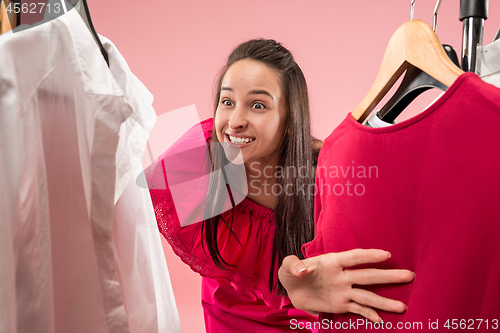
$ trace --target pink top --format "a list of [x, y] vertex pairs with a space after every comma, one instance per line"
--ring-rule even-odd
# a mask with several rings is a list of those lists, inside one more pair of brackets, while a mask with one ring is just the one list
[[388, 250], [392, 255], [388, 261], [370, 267], [408, 269], [417, 273], [413, 283], [397, 285], [374, 285], [366, 288], [382, 296], [402, 301], [409, 307], [404, 314], [379, 312], [385, 323], [383, 327], [374, 325], [353, 314], [338, 315], [322, 314], [324, 333], [336, 330], [359, 332], [380, 330], [397, 331], [439, 331], [473, 329], [481, 332], [500, 329], [500, 308], [498, 304], [500, 293], [500, 154], [500, 89], [485, 83], [473, 73], [462, 74], [436, 103], [415, 117], [385, 128], [370, 128], [355, 121], [350, 113], [325, 141], [319, 157], [316, 182], [319, 194], [315, 201], [316, 238], [302, 247], [307, 257], [357, 248], [374, 248]]
[[[235, 208], [232, 228], [236, 234], [237, 239], [222, 222], [218, 234], [218, 245], [224, 260], [233, 266], [225, 270], [218, 268], [213, 262], [208, 252], [201, 244], [201, 223], [194, 223], [181, 227], [178, 212], [186, 216], [186, 206], [195, 211], [206, 195], [206, 190], [199, 192], [184, 189], [184, 194], [190, 193], [188, 198], [177, 198], [172, 189], [174, 183], [178, 186], [181, 178], [186, 185], [190, 181], [202, 179], [208, 172], [206, 168], [201, 167], [196, 169], [195, 165], [204, 166], [204, 156], [200, 161], [199, 156], [204, 154], [191, 143], [199, 137], [203, 131], [204, 150], [213, 130], [213, 119], [208, 119], [190, 129], [147, 170], [146, 174], [159, 229], [177, 255], [196, 272], [203, 276], [202, 285], [202, 303], [204, 310], [207, 332], [288, 332], [300, 322], [314, 321], [318, 318], [294, 308], [287, 297], [280, 297], [270, 292], [268, 282], [274, 232], [274, 220], [273, 211], [245, 197]], [[229, 222], [233, 211], [229, 210], [221, 214]], [[311, 330], [298, 330], [304, 332], [311, 332]]]

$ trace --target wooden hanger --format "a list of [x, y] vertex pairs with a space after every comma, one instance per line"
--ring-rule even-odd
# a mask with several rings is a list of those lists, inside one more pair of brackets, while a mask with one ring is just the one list
[[[426, 73], [412, 65], [409, 65], [406, 71], [404, 78], [393, 97], [378, 111], [378, 115], [384, 122], [393, 123], [402, 111], [416, 98], [424, 92], [433, 88], [437, 88], [445, 91], [448, 87]], [[446, 53], [456, 66], [460, 67], [458, 57], [455, 50], [449, 45], [442, 45]], [[442, 0], [437, 0], [433, 15], [433, 31], [436, 33], [438, 13]], [[410, 14], [410, 20], [414, 19], [413, 18], [412, 14]], [[415, 0], [411, 3], [413, 8]]]
[[451, 86], [456, 79], [463, 73], [448, 57], [432, 28], [426, 23], [420, 20], [411, 20], [406, 22], [398, 28], [391, 38], [383, 58], [382, 63], [374, 83], [368, 93], [352, 113], [353, 118], [362, 123], [408, 67], [410, 64], [425, 72], [443, 84], [447, 87]]
[[[378, 111], [378, 115], [384, 122], [393, 123], [402, 111], [421, 94], [430, 89], [435, 88], [446, 91], [448, 87], [426, 73], [412, 65], [409, 65], [404, 76], [403, 80], [397, 90], [388, 102]], [[449, 45], [442, 45], [446, 53], [456, 66], [459, 67], [459, 61], [455, 50]]]

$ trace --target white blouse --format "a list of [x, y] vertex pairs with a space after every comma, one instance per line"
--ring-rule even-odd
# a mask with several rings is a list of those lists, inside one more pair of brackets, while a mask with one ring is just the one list
[[[154, 328], [147, 332], [168, 332], [157, 311], [173, 322], [167, 326], [180, 329], [164, 259], [152, 255], [163, 256], [158, 239], [148, 244], [137, 242], [138, 256], [150, 262], [143, 265], [153, 267], [145, 271], [134, 261], [138, 258], [120, 255], [121, 240], [138, 231], [129, 227], [121, 229], [115, 226], [122, 224], [119, 218], [127, 211], [120, 208], [120, 195], [127, 189], [140, 160], [147, 136], [154, 120], [151, 116], [151, 97], [137, 89], [137, 97], [130, 94], [134, 87], [123, 61], [109, 44], [111, 69], [107, 66], [92, 36], [77, 11], [72, 9], [68, 13], [41, 25], [22, 31], [0, 35], [0, 332], [134, 332], [141, 322]], [[149, 286], [142, 289], [151, 294], [138, 299], [130, 296], [139, 293], [131, 289], [130, 281], [134, 281], [137, 289], [139, 282], [146, 284], [161, 282], [163, 287]], [[155, 313], [146, 317], [137, 316], [135, 301], [148, 302], [139, 306]], [[154, 239], [150, 233], [142, 232], [137, 237], [149, 240]], [[151, 220], [145, 214], [145, 222], [151, 230]], [[136, 124], [145, 125], [141, 130], [135, 130]], [[164, 297], [154, 312], [159, 296]]]

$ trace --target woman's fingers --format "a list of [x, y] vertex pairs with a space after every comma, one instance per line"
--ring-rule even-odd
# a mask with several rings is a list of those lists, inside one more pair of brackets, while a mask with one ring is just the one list
[[382, 320], [381, 318], [376, 311], [372, 308], [353, 302], [351, 302], [347, 307], [348, 311], [362, 316], [373, 322], [381, 322]]
[[404, 283], [411, 282], [415, 277], [414, 273], [408, 270], [390, 269], [357, 269], [353, 270], [344, 271], [346, 275], [348, 280], [351, 284], [364, 285], [380, 284], [395, 283]]
[[358, 265], [363, 264], [372, 263], [376, 263], [384, 261], [390, 258], [391, 254], [386, 251], [375, 249], [355, 249], [349, 251], [334, 253], [336, 261], [340, 266], [345, 267], [349, 267]]
[[352, 301], [365, 306], [382, 310], [389, 312], [402, 313], [406, 310], [406, 305], [399, 301], [394, 300], [379, 296], [372, 292], [365, 290], [357, 288], [353, 288], [350, 294], [350, 298]]

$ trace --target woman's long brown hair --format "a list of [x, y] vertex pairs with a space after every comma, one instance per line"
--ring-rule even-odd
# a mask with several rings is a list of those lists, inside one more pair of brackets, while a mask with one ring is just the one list
[[[278, 196], [274, 211], [275, 231], [272, 252], [272, 260], [269, 273], [269, 286], [271, 291], [277, 290], [277, 294], [285, 295], [286, 291], [277, 278], [276, 272], [285, 257], [289, 255], [295, 255], [303, 259], [301, 247], [304, 243], [311, 241], [314, 235], [314, 217], [313, 196], [314, 176], [312, 142], [310, 127], [310, 116], [308, 92], [305, 77], [289, 51], [276, 41], [267, 39], [254, 39], [238, 45], [229, 56], [226, 65], [221, 71], [218, 77], [214, 101], [214, 115], [219, 102], [222, 82], [225, 74], [231, 65], [240, 60], [247, 59], [258, 61], [275, 70], [279, 75], [287, 104], [287, 114], [285, 131], [279, 147], [279, 165], [285, 170], [308, 170], [305, 176], [295, 177], [293, 172], [283, 172], [283, 177], [276, 178], [281, 189], [288, 189]], [[232, 221], [227, 221], [219, 214], [211, 214], [221, 211], [229, 189], [228, 175], [224, 170], [229, 163], [219, 142], [214, 128], [211, 140], [211, 148], [212, 170], [217, 171], [212, 173], [208, 192], [211, 200], [207, 200], [206, 216], [216, 216], [203, 221], [201, 230], [202, 238], [214, 263], [219, 267], [224, 268], [228, 265], [220, 253], [217, 241], [217, 234], [221, 220], [232, 231]], [[293, 195], [287, 195], [289, 188], [293, 189]]]

